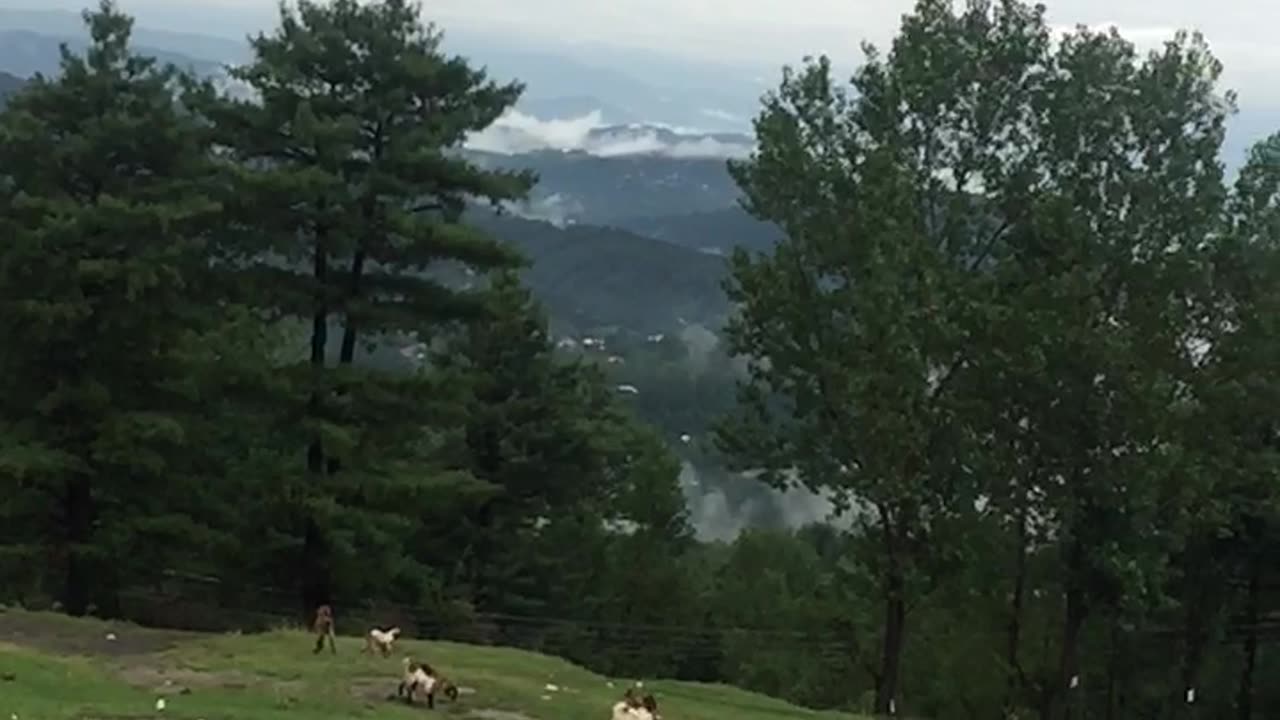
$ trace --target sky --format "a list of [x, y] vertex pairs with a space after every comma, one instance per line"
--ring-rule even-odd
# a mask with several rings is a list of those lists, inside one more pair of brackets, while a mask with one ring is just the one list
[[[796, 61], [807, 54], [827, 53], [842, 64], [856, 63], [859, 43], [865, 39], [884, 46], [892, 38], [902, 14], [910, 9], [913, 0], [426, 0], [427, 13], [447, 28], [497, 34], [539, 43], [597, 49], [601, 46], [637, 48], [727, 65], [769, 67]], [[1268, 80], [1280, 74], [1280, 44], [1273, 39], [1280, 24], [1280, 3], [1273, 0], [1048, 0], [1050, 22], [1062, 26], [1115, 24], [1136, 43], [1157, 43], [1178, 28], [1200, 29], [1226, 65], [1227, 84], [1255, 93], [1266, 93], [1280, 106], [1280, 84]], [[192, 7], [216, 8], [244, 17], [271, 18], [277, 0], [122, 0], [123, 7], [170, 6], [167, 15], [190, 22]], [[64, 3], [60, 0], [0, 0], [0, 5], [47, 6]]]
[[[473, 48], [496, 52], [516, 47], [569, 56], [590, 66], [606, 66], [651, 84], [699, 89], [738, 83], [733, 92], [748, 99], [748, 113], [763, 90], [776, 86], [782, 64], [795, 64], [807, 55], [828, 54], [843, 73], [858, 63], [862, 41], [887, 46], [914, 0], [423, 0], [427, 17], [445, 28], [448, 38], [467, 37], [468, 43], [460, 51], [484, 63], [487, 59]], [[1280, 0], [1046, 0], [1050, 23], [1064, 30], [1079, 23], [1095, 27], [1114, 25], [1141, 47], [1156, 47], [1179, 28], [1201, 31], [1225, 67], [1222, 86], [1238, 91], [1240, 114], [1233, 120], [1227, 148], [1234, 161], [1248, 143], [1280, 127], [1280, 43], [1273, 38], [1280, 25]], [[121, 6], [149, 27], [243, 38], [248, 33], [273, 26], [278, 0], [117, 0]], [[97, 0], [0, 0], [0, 7], [77, 9]], [[556, 72], [537, 77], [543, 90], [555, 85]]]

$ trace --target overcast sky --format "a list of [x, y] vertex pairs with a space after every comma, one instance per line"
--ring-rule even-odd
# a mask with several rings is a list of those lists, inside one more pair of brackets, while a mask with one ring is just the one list
[[[775, 68], [809, 54], [827, 53], [844, 66], [858, 60], [858, 43], [865, 38], [883, 46], [892, 38], [902, 14], [910, 9], [913, 0], [424, 0], [428, 15], [448, 29], [499, 34], [553, 48], [574, 45], [611, 45], [645, 49], [725, 64]], [[1242, 91], [1246, 104], [1280, 105], [1280, 41], [1280, 0], [1047, 0], [1052, 24], [1063, 26], [1113, 24], [1138, 43], [1157, 43], [1178, 28], [1202, 30], [1226, 67], [1226, 84]], [[152, 26], [236, 35], [269, 23], [275, 12], [276, 0], [120, 0], [121, 6]], [[38, 8], [82, 6], [91, 0], [0, 0], [0, 6]]]

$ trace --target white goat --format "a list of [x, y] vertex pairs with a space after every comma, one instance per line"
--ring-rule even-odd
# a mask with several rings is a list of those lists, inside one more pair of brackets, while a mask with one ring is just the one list
[[376, 650], [381, 653], [383, 657], [388, 657], [391, 653], [394, 643], [401, 632], [400, 627], [393, 627], [385, 631], [375, 628], [371, 629], [366, 637], [366, 643], [362, 653], [371, 653]]

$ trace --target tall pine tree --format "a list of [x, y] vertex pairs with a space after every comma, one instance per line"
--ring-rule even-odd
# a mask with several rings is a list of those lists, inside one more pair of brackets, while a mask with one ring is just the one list
[[[221, 100], [211, 111], [228, 158], [236, 168], [232, 195], [233, 232], [228, 234], [226, 257], [242, 279], [248, 302], [277, 312], [310, 319], [310, 358], [293, 398], [304, 400], [298, 412], [309, 439], [299, 524], [303, 603], [308, 607], [332, 600], [335, 553], [355, 556], [354, 529], [338, 527], [371, 499], [373, 485], [391, 483], [404, 492], [419, 486], [423, 472], [410, 469], [408, 478], [385, 467], [357, 466], [356, 456], [385, 461], [385, 453], [363, 453], [385, 429], [416, 424], [417, 402], [396, 406], [394, 400], [414, 395], [385, 387], [386, 378], [355, 370], [357, 346], [387, 334], [423, 332], [438, 324], [476, 316], [482, 306], [467, 295], [450, 289], [427, 273], [437, 263], [454, 262], [481, 269], [513, 265], [518, 258], [504, 246], [458, 222], [470, 199], [507, 200], [523, 196], [531, 181], [526, 175], [482, 171], [453, 152], [469, 133], [487, 127], [517, 100], [521, 86], [496, 84], [461, 58], [447, 56], [440, 50], [441, 34], [419, 20], [419, 6], [406, 0], [303, 2], [282, 9], [277, 31], [253, 39], [254, 61], [232, 73], [257, 95], [252, 101]], [[332, 331], [339, 333], [336, 363], [332, 357]], [[362, 525], [367, 531], [382, 525], [369, 516]]]
[[0, 510], [0, 543], [15, 566], [34, 570], [25, 584], [58, 598], [70, 613], [113, 612], [119, 587], [142, 564], [158, 564], [193, 535], [182, 499], [190, 495], [174, 465], [187, 442], [186, 422], [198, 409], [197, 396], [185, 381], [183, 347], [190, 333], [209, 323], [209, 315], [199, 302], [200, 277], [207, 264], [205, 229], [218, 209], [206, 192], [207, 149], [202, 130], [177, 99], [191, 82], [175, 70], [130, 52], [131, 20], [108, 1], [84, 16], [93, 40], [83, 57], [64, 50], [58, 78], [38, 77], [12, 99], [0, 119], [0, 183], [5, 195], [0, 216], [6, 241], [0, 248], [0, 337], [0, 478], [10, 489]]

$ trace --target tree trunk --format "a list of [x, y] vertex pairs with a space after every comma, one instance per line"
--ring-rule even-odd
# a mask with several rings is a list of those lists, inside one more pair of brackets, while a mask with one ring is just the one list
[[875, 713], [882, 715], [896, 714], [898, 698], [902, 650], [904, 645], [906, 612], [905, 597], [905, 578], [899, 555], [899, 545], [896, 527], [888, 513], [882, 512], [887, 566], [885, 578], [885, 612], [882, 649], [875, 700]]
[[905, 638], [905, 603], [900, 591], [902, 583], [898, 582], [899, 592], [886, 599], [884, 640], [880, 668], [880, 682], [878, 687], [875, 707], [877, 713], [887, 715], [896, 714], [902, 650]]
[[[355, 349], [358, 337], [358, 327], [349, 310], [344, 319], [344, 325], [338, 361], [340, 365], [349, 367], [353, 365]], [[358, 296], [365, 259], [365, 254], [363, 250], [356, 250], [350, 271], [347, 303], [353, 303]], [[326, 467], [329, 475], [337, 474], [341, 469], [341, 461], [335, 457], [328, 457], [326, 461]], [[338, 389], [339, 394], [344, 394], [348, 391], [345, 386]]]
[[1078, 681], [1079, 669], [1079, 643], [1081, 632], [1087, 615], [1083, 597], [1083, 592], [1076, 588], [1070, 588], [1067, 593], [1064, 628], [1059, 669], [1059, 689], [1062, 699], [1060, 717], [1064, 720], [1072, 720], [1075, 704], [1075, 697], [1080, 691], [1073, 681]]
[[[1181, 671], [1181, 688], [1176, 697], [1171, 699], [1175, 707], [1187, 707], [1187, 694], [1196, 688], [1209, 635], [1208, 624], [1211, 609], [1209, 595], [1211, 587], [1214, 583], [1208, 578], [1204, 578], [1199, 581], [1190, 582], [1187, 591], [1189, 595], [1186, 604], [1183, 633], [1183, 661]], [[1190, 713], [1178, 713], [1183, 716]]]
[[[320, 385], [320, 376], [324, 368], [328, 336], [328, 319], [329, 313], [326, 284], [328, 279], [327, 255], [324, 229], [318, 229], [313, 272], [314, 278], [318, 286], [310, 346], [310, 364], [313, 372], [311, 393], [307, 407], [313, 418], [319, 416], [324, 402], [324, 390]], [[308, 617], [319, 604], [330, 604], [330, 582], [327, 552], [321, 530], [313, 517], [308, 515], [305, 520], [304, 540], [302, 554], [302, 592], [303, 611]], [[322, 439], [318, 435], [312, 439], [307, 451], [307, 468], [311, 483], [320, 484], [325, 476], [325, 456]]]
[[1073, 680], [1078, 680], [1079, 668], [1079, 639], [1087, 614], [1082, 576], [1084, 568], [1084, 550], [1077, 538], [1070, 538], [1069, 542], [1065, 578], [1065, 597], [1064, 620], [1057, 681], [1045, 688], [1042, 697], [1040, 716], [1044, 720], [1059, 718], [1070, 720], [1072, 716], [1075, 696], [1079, 691], [1078, 687], [1073, 687]]
[[1117, 699], [1118, 687], [1123, 684], [1119, 676], [1123, 673], [1123, 659], [1125, 652], [1119, 624], [1113, 620], [1110, 635], [1110, 655], [1108, 664], [1105, 717], [1106, 720], [1117, 720]]
[[[357, 340], [358, 330], [356, 322], [348, 311], [345, 318], [345, 326], [340, 350], [339, 363], [343, 365], [352, 365], [354, 358], [355, 347]], [[350, 271], [348, 294], [348, 303], [354, 302], [358, 298], [366, 255], [363, 249], [358, 249], [354, 255]]]
[[66, 525], [67, 554], [62, 601], [65, 612], [74, 616], [84, 616], [87, 612], [91, 601], [92, 581], [93, 573], [87, 553], [91, 538], [93, 518], [93, 503], [90, 478], [75, 473], [66, 482], [64, 501], [64, 513]]
[[1244, 651], [1244, 664], [1241, 674], [1237, 700], [1237, 720], [1253, 720], [1253, 711], [1254, 677], [1256, 669], [1258, 646], [1258, 631], [1260, 595], [1262, 576], [1262, 560], [1260, 556], [1256, 556], [1251, 560], [1245, 612], [1246, 632]]
[[1021, 509], [1018, 520], [1018, 544], [1014, 582], [1007, 633], [1006, 658], [1006, 694], [1004, 702], [1004, 717], [1010, 717], [1015, 710], [1023, 690], [1024, 679], [1021, 670], [1019, 652], [1021, 641], [1021, 623], [1025, 602], [1026, 580], [1028, 561], [1026, 509]]

